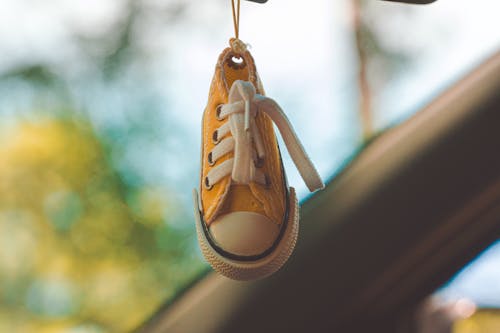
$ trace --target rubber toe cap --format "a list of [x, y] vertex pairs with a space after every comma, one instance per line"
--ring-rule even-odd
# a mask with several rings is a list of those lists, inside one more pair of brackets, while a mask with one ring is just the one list
[[280, 226], [265, 216], [254, 212], [233, 212], [220, 217], [210, 224], [209, 230], [214, 240], [220, 248], [229, 253], [240, 256], [253, 256], [260, 255], [271, 247], [279, 235], [280, 230]]

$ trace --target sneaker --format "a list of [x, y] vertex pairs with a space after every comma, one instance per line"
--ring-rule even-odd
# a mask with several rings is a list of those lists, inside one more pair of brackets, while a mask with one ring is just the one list
[[203, 255], [216, 271], [227, 277], [238, 280], [250, 280], [264, 277], [277, 271], [287, 260], [295, 247], [299, 226], [299, 208], [294, 188], [288, 186], [273, 123], [278, 128], [288, 151], [308, 187], [312, 191], [323, 188], [323, 183], [300, 143], [284, 113], [275, 101], [266, 97], [251, 54], [247, 50], [237, 53], [231, 48], [226, 48], [219, 57], [210, 90], [208, 103], [203, 115], [202, 128], [202, 138], [200, 195], [194, 190], [195, 211], [198, 238]]

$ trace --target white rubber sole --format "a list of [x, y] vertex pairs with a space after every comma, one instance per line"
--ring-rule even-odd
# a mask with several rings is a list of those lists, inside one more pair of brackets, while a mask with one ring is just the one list
[[273, 251], [264, 257], [254, 261], [242, 261], [228, 258], [219, 253], [210, 243], [205, 233], [202, 217], [200, 210], [199, 197], [196, 188], [193, 192], [194, 206], [195, 213], [197, 234], [200, 247], [203, 255], [209, 264], [219, 273], [231, 279], [238, 280], [252, 280], [262, 278], [274, 273], [281, 268], [288, 259], [294, 250], [298, 235], [299, 227], [299, 207], [294, 188], [290, 187], [289, 194], [288, 219], [280, 240], [274, 247]]

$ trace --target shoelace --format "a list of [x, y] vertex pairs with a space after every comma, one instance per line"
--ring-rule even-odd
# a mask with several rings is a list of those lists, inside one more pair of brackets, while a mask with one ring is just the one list
[[[205, 180], [205, 187], [210, 188], [229, 174], [235, 184], [248, 184], [254, 182], [264, 185], [268, 185], [268, 180], [265, 174], [259, 170], [266, 156], [263, 142], [255, 121], [256, 115], [260, 112], [266, 113], [277, 127], [289, 153], [302, 178], [311, 192], [323, 188], [324, 185], [317, 171], [309, 158], [282, 109], [274, 100], [256, 93], [254, 86], [249, 82], [238, 80], [233, 83], [230, 90], [228, 103], [218, 107], [217, 116], [220, 120], [229, 119], [213, 133], [213, 141], [217, 144], [208, 156], [209, 164], [214, 165], [218, 159], [234, 150], [234, 157], [226, 160], [209, 171]], [[221, 140], [228, 132], [232, 135]]]

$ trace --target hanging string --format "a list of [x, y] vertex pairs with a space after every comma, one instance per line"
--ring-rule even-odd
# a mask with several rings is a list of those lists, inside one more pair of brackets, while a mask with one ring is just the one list
[[233, 21], [235, 33], [235, 38], [238, 39], [239, 39], [239, 31], [240, 13], [240, 0], [237, 0], [237, 6], [235, 6], [235, 0], [231, 0], [232, 4]]
[[235, 53], [239, 54], [243, 54], [247, 49], [247, 45], [239, 39], [239, 35], [240, 13], [240, 0], [237, 0], [237, 2], [235, 5], [235, 0], [231, 0], [232, 7], [233, 21], [235, 33], [235, 37], [230, 39], [230, 43], [231, 47]]

